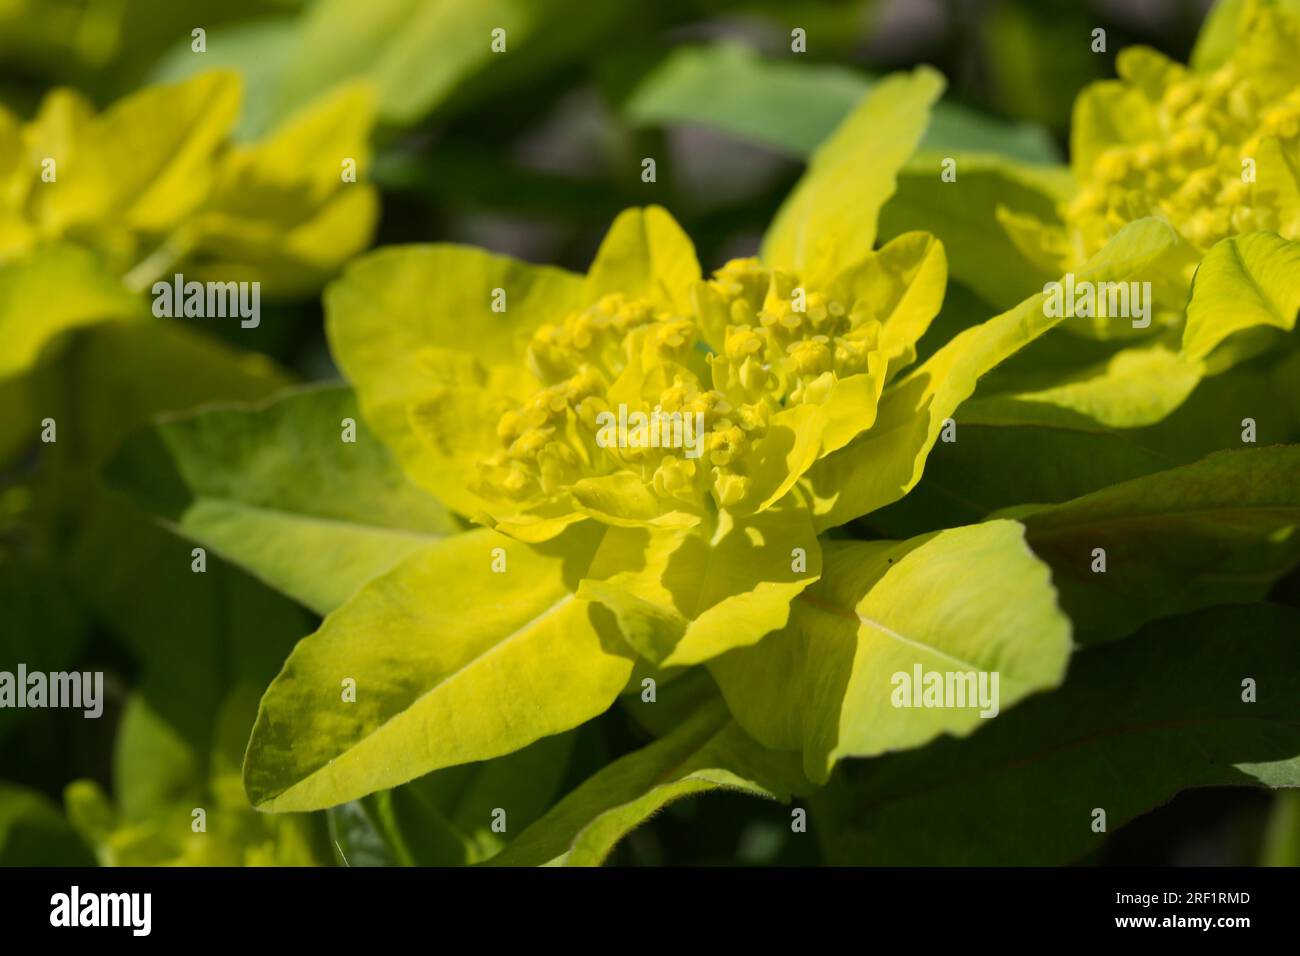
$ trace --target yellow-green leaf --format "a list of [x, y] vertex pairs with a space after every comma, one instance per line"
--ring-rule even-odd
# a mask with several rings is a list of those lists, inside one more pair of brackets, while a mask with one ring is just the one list
[[[177, 531], [226, 556], [322, 615], [332, 611], [369, 580], [443, 536], [462, 530], [453, 517], [433, 498], [411, 484], [376, 437], [359, 421], [355, 398], [347, 388], [317, 387], [282, 393], [262, 405], [204, 409], [189, 415], [165, 420], [128, 442], [111, 464], [110, 479], [143, 507], [165, 518]], [[350, 426], [353, 440], [344, 440]]]
[[870, 304], [875, 318], [882, 323], [878, 349], [889, 364], [889, 376], [916, 359], [916, 345], [942, 307], [947, 281], [947, 261], [943, 244], [930, 234], [922, 232], [908, 232], [893, 239], [841, 273], [831, 286], [835, 294], [848, 301]]
[[[826, 546], [822, 579], [793, 601], [790, 624], [753, 647], [737, 649], [709, 665], [737, 721], [763, 745], [780, 749], [801, 749], [808, 778], [824, 783], [839, 759], [917, 747], [944, 733], [964, 736], [1029, 694], [1057, 685], [1063, 676], [1072, 645], [1069, 620], [1059, 610], [1048, 570], [1030, 551], [1020, 524], [1002, 519], [900, 542], [837, 542]], [[969, 698], [937, 707], [910, 707], [912, 682], [917, 672], [944, 675], [970, 675]]]
[[895, 190], [897, 174], [920, 140], [929, 119], [929, 110], [944, 88], [942, 76], [924, 66], [909, 74], [892, 75], [871, 88], [853, 112], [813, 156], [808, 170], [776, 216], [764, 240], [762, 255], [767, 265], [797, 271], [811, 283], [830, 278], [871, 251], [875, 242], [878, 213]]
[[[565, 731], [599, 714], [615, 700], [632, 671], [632, 654], [590, 604], [573, 595], [599, 536], [597, 529], [581, 527], [540, 549], [483, 529], [447, 538], [416, 554], [367, 585], [298, 645], [264, 696], [245, 761], [244, 784], [254, 806], [273, 811], [321, 809], [404, 783], [433, 770], [507, 754], [547, 735]], [[354, 682], [355, 700], [349, 700], [349, 681]]]
[[1218, 242], [1204, 257], [1193, 281], [1183, 342], [1184, 351], [1193, 359], [1205, 358], [1232, 334], [1259, 326], [1270, 326], [1289, 331], [1295, 327], [1300, 307], [1300, 243], [1290, 241], [1272, 233], [1250, 233]]
[[0, 341], [5, 342], [0, 357], [0, 380], [23, 374], [32, 368], [46, 344], [62, 331], [107, 319], [124, 319], [143, 316], [143, 306], [91, 252], [71, 245], [54, 244], [40, 248], [25, 258], [0, 266]]
[[[1047, 314], [1044, 295], [1040, 293], [1012, 310], [960, 333], [920, 366], [884, 392], [874, 426], [843, 449], [816, 462], [802, 482], [812, 495], [817, 528], [833, 527], [895, 501], [909, 491], [922, 476], [925, 460], [947, 421], [973, 392], [980, 376], [1064, 320]], [[1180, 245], [1178, 235], [1167, 223], [1146, 218], [1126, 226], [1080, 272], [1078, 278], [1087, 281], [1125, 281], [1145, 274]]]
[[1105, 361], [1061, 377], [1065, 380], [1051, 387], [973, 398], [960, 407], [962, 424], [1011, 425], [1037, 424], [1090, 429], [1139, 427], [1160, 422], [1183, 403], [1200, 381], [1204, 370], [1201, 362], [1193, 361], [1157, 342], [1151, 345], [1122, 349]]

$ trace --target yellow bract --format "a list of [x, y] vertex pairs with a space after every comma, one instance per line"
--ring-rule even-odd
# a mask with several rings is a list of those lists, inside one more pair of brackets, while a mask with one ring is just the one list
[[61, 240], [91, 248], [134, 289], [142, 289], [174, 268], [205, 278], [259, 280], [276, 292], [292, 294], [314, 290], [346, 258], [360, 251], [369, 241], [377, 215], [376, 191], [363, 181], [370, 154], [367, 140], [373, 120], [373, 95], [362, 85], [343, 86], [318, 100], [257, 144], [233, 147], [228, 139], [240, 111], [240, 78], [234, 73], [213, 70], [178, 83], [146, 87], [98, 114], [79, 92], [59, 89], [47, 95], [34, 118], [25, 124], [0, 108], [0, 266], [23, 259], [35, 246]]

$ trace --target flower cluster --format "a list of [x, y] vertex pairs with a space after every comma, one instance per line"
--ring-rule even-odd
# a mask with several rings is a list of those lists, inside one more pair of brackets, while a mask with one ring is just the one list
[[1253, 45], [1210, 73], [1197, 73], [1147, 50], [1126, 51], [1117, 64], [1128, 98], [1122, 102], [1147, 126], [1145, 139], [1108, 146], [1082, 174], [1081, 189], [1064, 210], [1076, 250], [1085, 257], [1099, 250], [1124, 224], [1153, 215], [1169, 222], [1202, 253], [1229, 236], [1258, 231], [1277, 232], [1290, 239], [1300, 238], [1300, 209], [1276, 203], [1271, 184], [1257, 178], [1256, 166], [1271, 151], [1294, 162], [1300, 155], [1300, 88], [1293, 75], [1295, 49], [1300, 49], [1300, 30], [1279, 11], [1261, 7], [1254, 29], [1289, 41]]
[[[683, 316], [618, 293], [607, 294], [588, 307], [537, 328], [526, 349], [526, 364], [538, 387], [525, 401], [503, 413], [496, 428], [500, 448], [480, 462], [480, 494], [524, 502], [556, 494], [582, 479], [628, 471], [656, 495], [698, 510], [709, 497], [719, 509], [734, 505], [750, 494], [751, 460], [775, 413], [798, 405], [824, 403], [837, 380], [868, 372], [879, 342], [881, 326], [867, 301], [842, 301], [819, 291], [807, 292], [792, 273], [764, 268], [755, 258], [731, 261], [694, 289], [692, 315]], [[679, 441], [638, 440], [604, 445], [597, 440], [601, 425], [619, 406], [652, 422], [668, 414], [703, 423], [702, 457], [684, 454]]]
[[375, 189], [359, 179], [369, 162], [368, 138], [373, 119], [373, 94], [364, 83], [344, 84], [283, 120], [264, 137], [253, 143], [234, 143], [232, 132], [241, 110], [242, 84], [238, 74], [212, 70], [176, 83], [146, 87], [98, 113], [82, 94], [66, 88], [49, 92], [32, 120], [23, 122], [0, 106], [0, 266], [20, 260], [38, 246], [63, 241], [91, 249], [132, 289], [143, 290], [174, 266], [226, 280], [235, 272], [288, 295], [314, 291], [344, 260], [367, 246], [378, 214]]

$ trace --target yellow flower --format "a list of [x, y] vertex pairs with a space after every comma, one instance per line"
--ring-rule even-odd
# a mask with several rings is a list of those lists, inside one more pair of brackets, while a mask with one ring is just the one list
[[[32, 121], [24, 123], [0, 107], [0, 266], [20, 260], [37, 247], [63, 240], [93, 249], [131, 289], [142, 290], [174, 268], [198, 278], [257, 280], [283, 295], [314, 291], [342, 262], [368, 245], [377, 216], [377, 193], [361, 179], [369, 162], [368, 138], [373, 119], [373, 97], [365, 85], [345, 85], [291, 117], [258, 143], [237, 146], [228, 141], [242, 102], [239, 76], [214, 70], [177, 83], [146, 87], [98, 114], [81, 94], [64, 88], [48, 93]], [[356, 177], [345, 178], [348, 162], [356, 165]]]
[[1197, 72], [1144, 47], [1125, 49], [1117, 59], [1119, 83], [1100, 83], [1085, 91], [1077, 108], [1073, 144], [1079, 191], [1062, 209], [1076, 262], [1093, 255], [1127, 223], [1151, 215], [1168, 221], [1201, 254], [1228, 237], [1256, 231], [1275, 232], [1288, 239], [1300, 239], [1300, 203], [1280, 201], [1274, 180], [1300, 164], [1300, 22], [1281, 8], [1253, 1], [1243, 12], [1240, 43], [1228, 60], [1210, 72]]

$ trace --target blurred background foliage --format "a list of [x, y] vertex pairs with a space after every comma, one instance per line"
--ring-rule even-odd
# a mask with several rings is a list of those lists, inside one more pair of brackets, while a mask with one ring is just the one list
[[[808, 154], [880, 75], [924, 62], [943, 70], [950, 86], [921, 148], [1008, 156], [1045, 167], [1065, 159], [1072, 102], [1085, 83], [1113, 75], [1113, 52], [1140, 43], [1187, 61], [1210, 0], [662, 0], [650, 3], [558, 0], [0, 0], [0, 103], [27, 119], [51, 87], [73, 86], [100, 108], [141, 87], [224, 66], [241, 74], [246, 95], [234, 138], [250, 142], [341, 82], [370, 80], [377, 94], [372, 179], [383, 203], [374, 245], [453, 240], [583, 272], [612, 217], [625, 206], [655, 202], [667, 206], [694, 239], [704, 268], [750, 253]], [[107, 671], [108, 706], [101, 721], [65, 711], [0, 711], [0, 864], [80, 862], [329, 863], [347, 846], [352, 864], [474, 861], [494, 849], [483, 822], [457, 817], [466, 793], [492, 793], [527, 773], [541, 800], [566, 792], [609, 759], [645, 742], [649, 733], [617, 707], [596, 722], [487, 767], [460, 768], [310, 819], [267, 818], [248, 809], [239, 784], [239, 762], [258, 697], [295, 641], [314, 627], [311, 614], [210, 554], [207, 575], [190, 574], [190, 545], [142, 517], [101, 483], [101, 469], [119, 442], [151, 416], [216, 400], [256, 400], [294, 381], [337, 379], [324, 342], [319, 296], [312, 292], [263, 304], [262, 324], [110, 323], [64, 335], [46, 349], [23, 407], [0, 381], [4, 417], [52, 415], [59, 421], [60, 443], [0, 460], [0, 666]], [[1252, 791], [1209, 789], [1189, 792], [1121, 829], [1092, 863], [1295, 864], [1300, 833], [1298, 803]], [[788, 809], [739, 796], [715, 795], [674, 804], [618, 847], [619, 863], [816, 863], [817, 841], [790, 839]], [[976, 290], [953, 286], [946, 319], [965, 323], [998, 310]], [[209, 838], [191, 837], [189, 807], [209, 808]], [[508, 56], [492, 55], [486, 38], [496, 26], [507, 30]], [[1088, 39], [1099, 26], [1106, 31], [1107, 55], [1091, 53]], [[642, 183], [640, 162], [657, 159], [657, 183]], [[806, 54], [791, 54], [791, 30], [806, 31]], [[1294, 604], [1300, 589], [1294, 576], [1278, 587]], [[906, 521], [905, 502], [875, 530]], [[205, 30], [206, 53], [193, 53], [193, 29]]]

